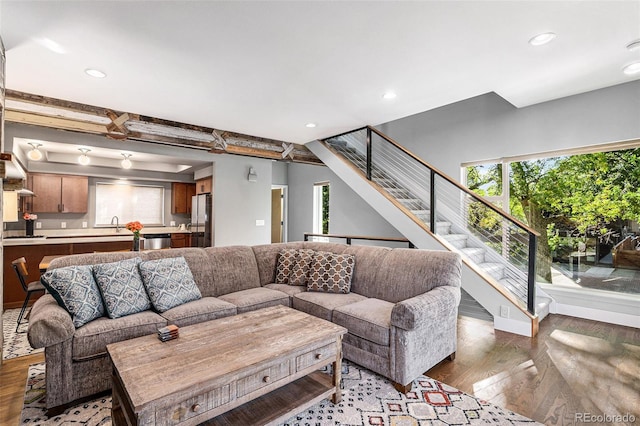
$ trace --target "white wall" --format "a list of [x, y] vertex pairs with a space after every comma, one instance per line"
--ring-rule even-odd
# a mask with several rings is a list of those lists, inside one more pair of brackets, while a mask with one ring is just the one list
[[518, 109], [493, 92], [487, 94], [381, 125], [377, 127], [402, 145], [455, 179], [460, 179], [460, 163], [535, 153], [553, 150], [573, 148], [610, 142], [640, 138], [640, 80]]
[[289, 241], [299, 241], [303, 239], [304, 232], [313, 232], [312, 214], [313, 204], [313, 185], [317, 182], [330, 181], [329, 212], [329, 232], [333, 234], [341, 234], [392, 237], [403, 237], [400, 233], [366, 203], [359, 195], [352, 190], [336, 175], [328, 167], [320, 166], [292, 163], [289, 167]]
[[[271, 242], [271, 231], [270, 227], [271, 205], [272, 161], [257, 158], [227, 155], [220, 155], [214, 165], [214, 236], [215, 246], [267, 244]], [[254, 168], [258, 176], [257, 182], [248, 182], [247, 177], [250, 167]], [[264, 226], [256, 226], [256, 220], [264, 220]]]

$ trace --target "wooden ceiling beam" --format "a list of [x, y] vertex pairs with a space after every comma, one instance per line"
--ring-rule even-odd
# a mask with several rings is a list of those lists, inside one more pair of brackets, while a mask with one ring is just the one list
[[132, 140], [198, 149], [205, 149], [213, 153], [225, 153], [279, 160], [316, 164], [323, 163], [303, 145], [295, 144], [290, 156], [283, 158], [281, 154], [284, 150], [282, 141], [167, 120], [73, 102], [15, 91], [7, 89], [6, 94], [7, 104], [5, 117], [7, 121], [72, 131], [102, 135], [108, 138], [119, 141]]

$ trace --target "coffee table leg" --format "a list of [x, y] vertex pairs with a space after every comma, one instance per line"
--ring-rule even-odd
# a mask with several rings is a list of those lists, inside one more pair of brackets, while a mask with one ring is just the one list
[[333, 363], [333, 384], [335, 387], [335, 391], [332, 397], [332, 402], [337, 405], [341, 400], [342, 395], [340, 387], [341, 379], [342, 350], [342, 336], [338, 336], [336, 341], [337, 347], [336, 359]]

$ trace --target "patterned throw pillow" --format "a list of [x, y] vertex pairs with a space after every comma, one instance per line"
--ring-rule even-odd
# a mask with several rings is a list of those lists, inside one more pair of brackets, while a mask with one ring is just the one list
[[194, 280], [189, 267], [184, 257], [166, 258], [141, 262], [139, 268], [143, 283], [146, 289], [152, 304], [155, 310], [162, 313], [176, 306], [195, 300], [201, 299], [201, 294]]
[[309, 282], [307, 286], [307, 290], [312, 291], [318, 291], [334, 293], [349, 293], [355, 261], [355, 255], [337, 254], [326, 252], [316, 252], [309, 273]]
[[111, 263], [97, 264], [93, 266], [94, 276], [98, 285], [99, 290], [102, 295], [107, 313], [110, 318], [117, 318], [151, 309], [151, 305], [143, 284], [138, 268], [141, 258], [134, 258]]
[[49, 292], [56, 300], [60, 306], [66, 309], [72, 317], [73, 324], [77, 328], [97, 318], [104, 316], [105, 310], [103, 302], [92, 272], [92, 266], [71, 266], [54, 269], [46, 272], [41, 278], [41, 282]]
[[276, 271], [275, 283], [282, 284], [288, 284], [291, 273], [297, 257], [298, 251], [297, 249], [284, 249], [279, 252], [279, 254]]
[[289, 279], [289, 285], [303, 286], [307, 284], [309, 271], [312, 262], [314, 257], [315, 251], [308, 249], [300, 249], [296, 258], [296, 262], [293, 267]]

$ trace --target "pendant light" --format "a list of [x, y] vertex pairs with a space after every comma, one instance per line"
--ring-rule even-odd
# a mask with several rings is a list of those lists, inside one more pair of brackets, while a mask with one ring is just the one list
[[132, 163], [130, 159], [129, 159], [132, 155], [130, 154], [122, 153], [120, 154], [124, 157], [121, 163], [122, 168], [126, 169], [130, 169], [132, 167]]
[[43, 144], [32, 142], [27, 143], [33, 148], [27, 153], [27, 155], [30, 160], [37, 161], [41, 160], [43, 157], [43, 155], [39, 148]]
[[86, 154], [92, 150], [85, 148], [79, 148], [79, 152], [80, 150], [82, 154], [78, 157], [78, 163], [82, 165], [88, 165], [90, 162], [90, 158]]

